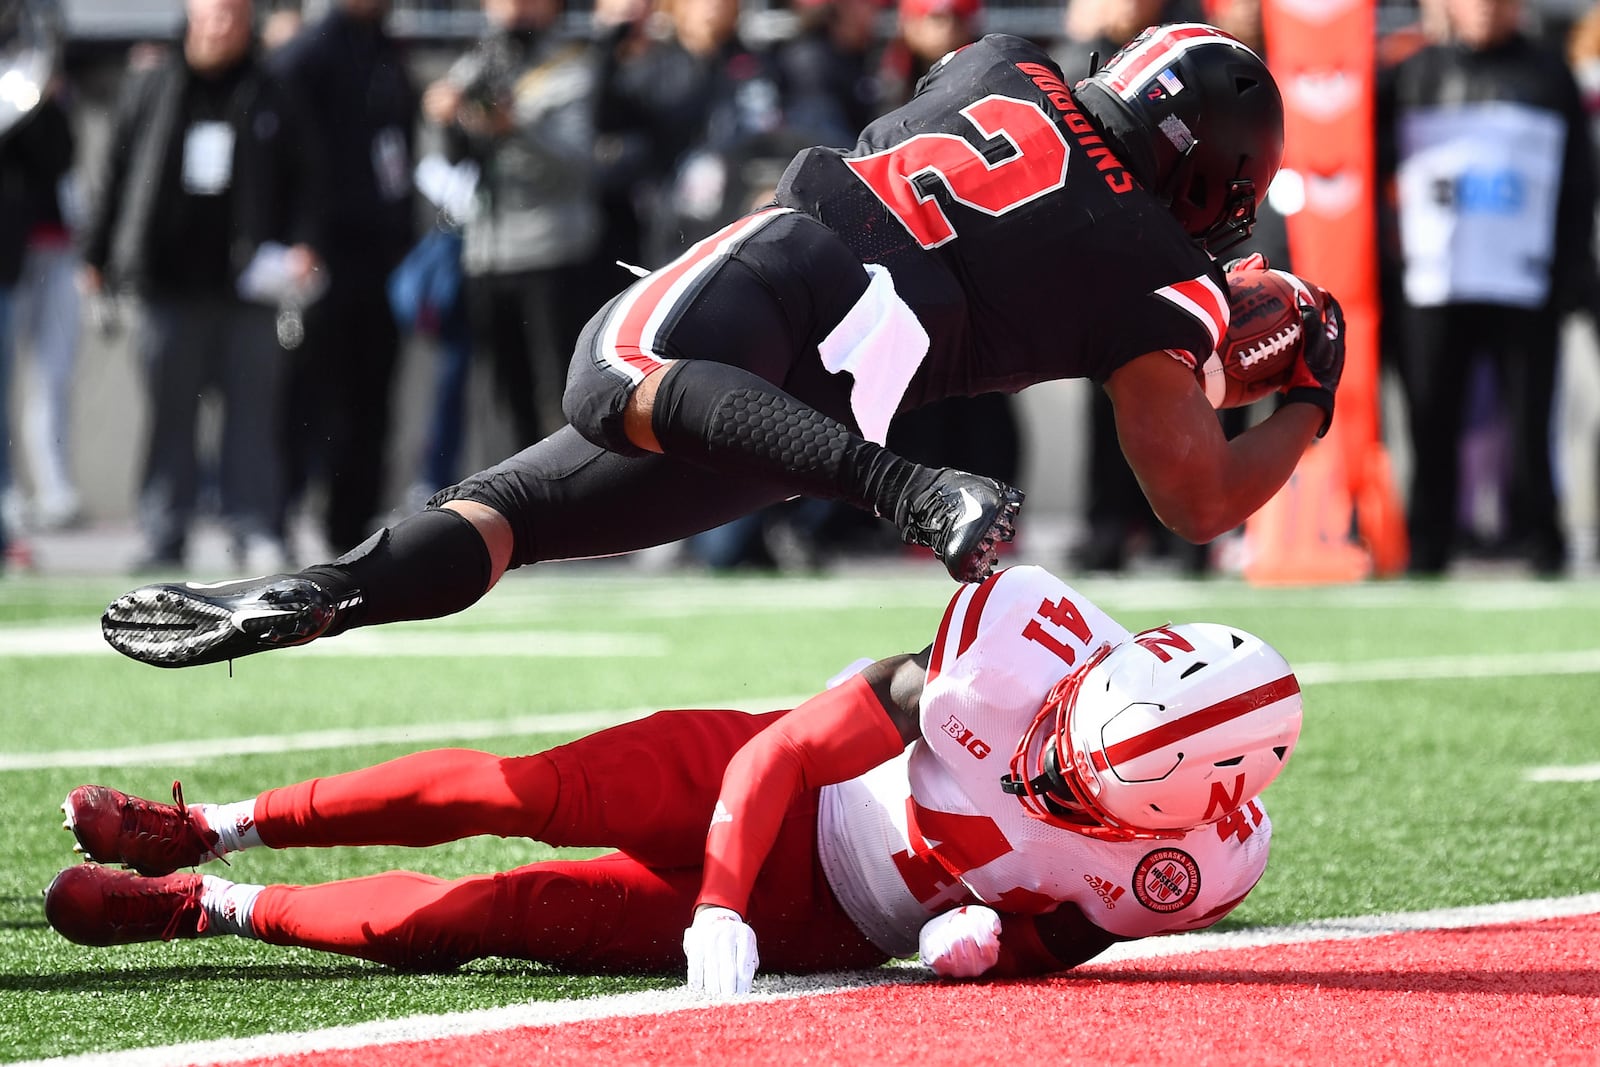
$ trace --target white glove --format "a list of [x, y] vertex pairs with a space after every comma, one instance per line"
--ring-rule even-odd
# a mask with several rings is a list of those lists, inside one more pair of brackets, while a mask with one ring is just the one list
[[697, 908], [692, 925], [685, 931], [683, 944], [688, 963], [688, 986], [691, 990], [716, 995], [724, 995], [749, 992], [759, 963], [755, 932], [733, 910], [717, 906]]
[[979, 905], [966, 905], [937, 915], [924, 924], [919, 934], [919, 951], [921, 962], [941, 977], [960, 978], [975, 977], [995, 966], [999, 959], [1001, 923], [1000, 917], [993, 909]]

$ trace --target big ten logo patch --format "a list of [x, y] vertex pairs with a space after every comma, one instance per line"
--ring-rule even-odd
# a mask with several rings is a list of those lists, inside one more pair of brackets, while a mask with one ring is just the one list
[[958, 719], [952, 714], [942, 727], [942, 731], [955, 740], [959, 745], [976, 758], [981, 760], [990, 754], [991, 748], [987, 743], [979, 738]]
[[1139, 903], [1148, 909], [1160, 913], [1171, 913], [1179, 911], [1193, 903], [1200, 892], [1200, 875], [1196, 861], [1184, 851], [1174, 848], [1161, 848], [1146, 854], [1137, 865], [1132, 881], [1133, 892]]

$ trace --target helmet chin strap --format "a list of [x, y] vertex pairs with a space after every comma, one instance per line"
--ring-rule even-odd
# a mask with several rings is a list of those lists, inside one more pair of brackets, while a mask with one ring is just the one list
[[1058, 755], [1054, 744], [1047, 743], [1043, 755], [1043, 768], [1040, 774], [1025, 782], [1006, 775], [1001, 778], [1001, 790], [1010, 795], [1024, 796], [1030, 793], [1038, 797], [1053, 814], [1065, 818], [1095, 820], [1075, 802], [1068, 803], [1058, 798], [1072, 795], [1061, 773]]
[[1223, 214], [1207, 231], [1201, 238], [1210, 253], [1218, 255], [1249, 237], [1253, 231], [1256, 218], [1254, 188], [1253, 183], [1247, 180], [1235, 179], [1230, 185], [1224, 204]]

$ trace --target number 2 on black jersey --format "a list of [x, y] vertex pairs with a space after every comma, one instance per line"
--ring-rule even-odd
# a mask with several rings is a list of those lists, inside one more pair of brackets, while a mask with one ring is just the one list
[[985, 139], [1003, 138], [1013, 150], [1008, 157], [992, 163], [970, 141], [950, 133], [922, 133], [881, 152], [843, 160], [925, 248], [937, 247], [956, 237], [955, 230], [934, 195], [920, 191], [912, 180], [924, 174], [935, 176], [955, 201], [997, 217], [1065, 185], [1069, 158], [1068, 145], [1060, 130], [1037, 103], [993, 94], [960, 110]]

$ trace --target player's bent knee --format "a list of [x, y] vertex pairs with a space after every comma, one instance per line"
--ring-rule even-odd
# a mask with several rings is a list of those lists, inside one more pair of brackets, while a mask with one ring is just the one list
[[482, 538], [490, 560], [488, 586], [492, 587], [507, 570], [513, 554], [514, 544], [514, 534], [510, 522], [501, 512], [487, 504], [471, 500], [459, 499], [447, 502], [441, 506], [443, 510], [452, 511], [465, 519]]

